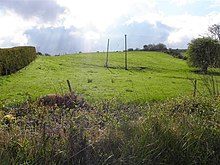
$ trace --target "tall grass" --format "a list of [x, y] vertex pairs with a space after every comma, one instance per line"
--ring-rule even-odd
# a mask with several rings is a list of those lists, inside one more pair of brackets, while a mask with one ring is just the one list
[[[92, 106], [87, 103], [81, 98], [73, 94], [61, 96], [52, 95], [41, 98], [36, 102], [27, 102], [17, 107], [12, 108], [0, 107], [1, 111], [0, 140], [0, 163], [3, 164], [89, 164], [101, 164], [105, 154], [101, 151], [106, 147], [104, 143], [101, 148], [94, 147], [105, 136], [107, 128], [115, 128], [126, 121], [133, 119], [139, 114], [141, 113], [141, 107], [137, 108], [136, 111], [130, 111], [132, 106], [114, 104], [114, 100], [109, 100]], [[136, 113], [137, 115], [132, 116], [131, 113]]]
[[[123, 155], [118, 163], [122, 162], [125, 164], [220, 164], [220, 122], [219, 97], [215, 100], [204, 98], [180, 98], [167, 101], [163, 103], [158, 103], [152, 106], [147, 110], [145, 115], [142, 120], [140, 120], [133, 122], [129, 122], [117, 129], [115, 134], [121, 134], [122, 151]], [[110, 135], [114, 140], [114, 136]]]
[[[42, 99], [49, 98], [53, 99], [49, 103], [54, 102], [54, 96], [42, 98], [37, 102], [27, 102], [17, 107], [12, 109], [0, 106], [1, 111], [0, 115], [1, 121], [0, 130], [0, 158], [1, 164], [220, 164], [220, 98], [206, 98], [202, 97], [198, 98], [184, 97], [170, 100], [149, 105], [128, 105], [115, 103], [115, 100], [107, 100], [91, 105], [74, 95], [58, 96], [60, 102], [48, 105], [42, 103]], [[63, 98], [64, 100], [71, 99], [75, 106], [67, 107], [63, 107], [61, 103]], [[82, 100], [78, 103], [76, 100]]]

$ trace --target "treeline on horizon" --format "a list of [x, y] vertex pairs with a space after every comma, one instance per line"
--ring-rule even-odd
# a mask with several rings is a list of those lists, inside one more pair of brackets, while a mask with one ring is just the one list
[[[182, 59], [186, 60], [188, 58], [181, 52], [186, 52], [187, 49], [179, 49], [167, 48], [167, 46], [166, 45], [162, 43], [157, 43], [159, 44], [147, 44], [142, 47], [144, 48], [128, 48], [127, 51], [152, 51], [163, 52], [173, 56], [173, 57]], [[53, 55], [52, 55], [48, 53], [43, 53], [39, 51], [38, 50], [37, 55], [44, 56], [56, 56], [65, 55], [69, 53], [59, 54], [61, 53]], [[114, 50], [116, 51], [111, 51], [114, 52], [121, 52], [121, 50]], [[80, 54], [84, 52], [80, 51], [78, 53]], [[98, 53], [101, 51], [96, 51], [96, 53]], [[124, 49], [123, 51], [125, 51]]]
[[154, 51], [163, 52], [168, 54], [176, 58], [177, 58], [185, 60], [188, 58], [181, 52], [186, 52], [186, 49], [174, 49], [170, 48], [168, 49], [166, 45], [162, 43], [157, 43], [159, 44], [148, 44], [144, 45], [142, 49], [138, 48], [134, 49], [133, 48], [129, 48], [128, 51]]

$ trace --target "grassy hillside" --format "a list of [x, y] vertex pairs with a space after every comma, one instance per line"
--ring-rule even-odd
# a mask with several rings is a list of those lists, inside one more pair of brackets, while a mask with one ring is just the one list
[[[220, 97], [201, 97], [183, 96], [165, 101], [141, 104], [137, 103], [164, 99], [181, 95], [192, 95], [193, 87], [192, 79], [198, 79], [198, 92], [204, 94], [203, 90], [208, 88], [201, 84], [207, 82], [207, 87], [217, 87], [215, 81], [219, 72], [215, 72], [216, 76], [205, 76], [204, 80], [211, 80], [212, 83], [203, 80], [204, 76], [195, 73], [186, 65], [185, 61], [177, 59], [163, 53], [143, 52], [128, 52], [129, 70], [124, 70], [124, 53], [111, 53], [109, 59], [109, 69], [103, 67], [105, 63], [105, 53], [69, 55], [56, 57], [40, 57], [28, 67], [11, 76], [0, 77], [0, 100], [10, 102], [14, 100], [21, 101], [30, 97], [35, 98], [47, 94], [68, 92], [66, 80], [70, 80], [73, 89], [86, 98], [86, 101], [74, 94], [56, 95], [50, 95], [34, 101], [27, 101], [17, 106], [6, 105], [0, 101], [0, 164], [93, 164], [97, 165], [102, 164], [180, 164], [186, 165], [193, 164], [220, 164]], [[103, 99], [115, 97], [116, 98], [103, 101]], [[125, 102], [137, 102], [129, 105]]]
[[109, 53], [109, 69], [104, 67], [105, 64], [106, 54], [104, 53], [80, 54], [50, 57], [39, 56], [31, 65], [12, 75], [0, 77], [0, 100], [2, 100], [10, 102], [15, 100], [20, 101], [24, 100], [30, 97], [35, 98], [46, 94], [63, 93], [68, 92], [68, 88], [66, 83], [66, 79], [70, 80], [73, 90], [82, 95], [89, 101], [96, 101], [114, 97], [117, 99], [127, 102], [139, 101], [143, 102], [147, 101], [160, 100], [181, 95], [191, 95], [193, 90], [192, 79], [199, 78], [199, 76], [193, 73], [191, 69], [187, 65], [185, 61], [174, 58], [166, 54], [157, 52], [128, 52], [128, 70], [124, 70], [124, 52]]

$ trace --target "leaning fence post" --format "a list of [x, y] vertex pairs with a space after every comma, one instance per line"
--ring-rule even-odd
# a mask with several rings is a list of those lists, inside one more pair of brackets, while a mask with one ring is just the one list
[[67, 80], [68, 87], [71, 94], [72, 94], [72, 89], [70, 83], [70, 82], [71, 81]]
[[196, 95], [197, 89], [197, 80], [194, 80], [194, 84], [193, 97], [197, 96]]

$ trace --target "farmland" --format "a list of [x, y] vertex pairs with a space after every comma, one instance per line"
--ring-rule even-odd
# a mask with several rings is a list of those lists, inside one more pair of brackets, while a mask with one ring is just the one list
[[[68, 92], [68, 88], [66, 84], [66, 80], [70, 80], [73, 90], [84, 97], [91, 102], [95, 101], [99, 101], [104, 99], [115, 98], [124, 102], [142, 102], [158, 100], [163, 100], [182, 95], [191, 95], [193, 91], [193, 86], [192, 79], [201, 79], [201, 76], [194, 74], [192, 69], [187, 66], [186, 61], [174, 58], [166, 54], [157, 52], [129, 52], [128, 57], [128, 70], [124, 70], [124, 53], [122, 52], [109, 53], [109, 68], [104, 68], [106, 56], [106, 53], [77, 54], [51, 57], [39, 56], [35, 62], [15, 74], [7, 76], [0, 77], [0, 92], [1, 90], [0, 100], [3, 100], [7, 102], [16, 101], [22, 101], [28, 98], [36, 99], [35, 98], [49, 94], [60, 94]], [[200, 86], [203, 83], [199, 83]]]
[[[218, 92], [219, 69], [214, 69], [206, 75], [196, 73], [194, 68], [189, 68], [184, 60], [174, 58], [164, 53], [156, 52], [128, 52], [128, 70], [124, 70], [124, 52], [116, 52], [109, 54], [108, 68], [104, 67], [106, 58], [106, 53], [90, 53], [48, 57], [40, 56], [28, 66], [14, 74], [0, 77], [0, 160], [0, 164], [90, 164], [94, 165], [107, 164], [220, 164], [220, 98], [217, 93], [214, 96], [209, 92]], [[192, 96], [194, 88], [193, 83], [197, 79], [197, 89], [196, 96]], [[74, 92], [70, 94], [66, 80], [70, 81]]]

